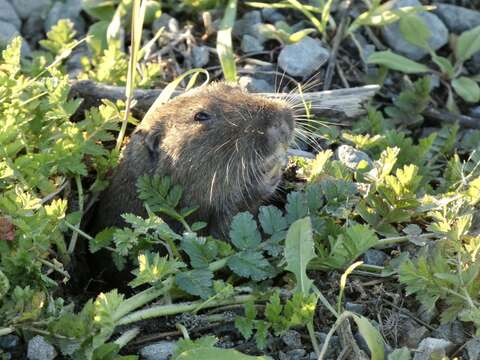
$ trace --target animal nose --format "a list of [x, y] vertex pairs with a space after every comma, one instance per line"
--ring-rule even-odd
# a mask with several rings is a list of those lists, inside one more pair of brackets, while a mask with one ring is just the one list
[[273, 142], [278, 143], [278, 142], [283, 143], [287, 143], [289, 139], [291, 130], [290, 129], [287, 123], [282, 121], [283, 122], [277, 121], [279, 122], [275, 122], [268, 128], [267, 132], [269, 137]]

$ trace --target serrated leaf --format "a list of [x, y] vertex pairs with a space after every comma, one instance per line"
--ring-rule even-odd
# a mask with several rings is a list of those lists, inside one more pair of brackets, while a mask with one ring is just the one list
[[248, 319], [245, 317], [236, 317], [235, 320], [235, 326], [240, 332], [245, 339], [249, 339], [252, 336], [253, 332], [253, 327], [254, 323], [252, 320]]
[[239, 250], [243, 250], [256, 247], [260, 244], [261, 240], [261, 236], [257, 228], [257, 224], [253, 218], [253, 215], [248, 212], [243, 212], [234, 216], [231, 224], [231, 228], [229, 234], [232, 242]]
[[480, 101], [480, 88], [478, 84], [473, 80], [467, 77], [461, 77], [455, 78], [452, 82], [452, 86], [457, 94], [461, 97], [466, 101], [472, 103], [476, 103]]
[[457, 40], [455, 51], [456, 56], [458, 60], [463, 61], [467, 60], [477, 52], [480, 51], [480, 26], [478, 26], [462, 33]]
[[389, 50], [387, 51], [376, 52], [371, 54], [367, 60], [368, 64], [375, 64], [382, 65], [390, 69], [400, 71], [408, 74], [423, 73], [432, 71], [428, 67], [424, 65], [409, 59], [403, 56], [394, 53]]
[[384, 342], [379, 331], [370, 323], [368, 319], [362, 316], [358, 315], [353, 315], [353, 318], [357, 325], [360, 333], [365, 340], [367, 344], [370, 351], [372, 360], [384, 360]]
[[287, 195], [287, 201], [286, 208], [287, 212], [286, 217], [288, 224], [291, 224], [297, 220], [303, 218], [308, 214], [308, 209], [307, 202], [303, 193], [299, 192], [292, 192]]
[[247, 278], [251, 278], [252, 280], [259, 281], [266, 279], [274, 275], [274, 271], [271, 265], [263, 256], [260, 252], [253, 250], [247, 250], [236, 254], [228, 259], [227, 265], [228, 265], [230, 269], [238, 275]]
[[306, 273], [307, 266], [311, 259], [315, 258], [315, 254], [313, 238], [311, 221], [309, 217], [306, 217], [295, 222], [291, 225], [287, 233], [285, 244], [285, 256], [287, 263], [286, 269], [294, 274], [296, 278], [296, 289], [304, 294], [308, 294], [314, 281], [310, 280]]
[[213, 280], [213, 273], [209, 270], [200, 269], [197, 269], [186, 272], [178, 273], [175, 278], [177, 286], [181, 289], [190, 294], [194, 295], [199, 296], [203, 299], [207, 299], [209, 297], [213, 294]]
[[111, 244], [113, 240], [113, 236], [116, 230], [115, 228], [111, 227], [105, 229], [98, 233], [97, 234], [94, 238], [89, 241], [89, 252], [94, 253], [103, 248], [110, 245]]
[[213, 260], [217, 256], [218, 252], [218, 248], [215, 242], [209, 241], [205, 238], [201, 238], [197, 237], [195, 233], [186, 233], [183, 237], [181, 244], [182, 249], [188, 254], [192, 267], [197, 268], [206, 268]]
[[272, 235], [278, 232], [285, 230], [287, 227], [286, 219], [284, 217], [281, 211], [277, 207], [271, 206], [260, 206], [259, 213], [258, 217], [263, 230], [267, 234]]

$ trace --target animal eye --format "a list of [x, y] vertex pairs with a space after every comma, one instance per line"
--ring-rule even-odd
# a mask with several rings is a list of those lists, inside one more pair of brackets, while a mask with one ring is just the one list
[[211, 118], [210, 114], [202, 111], [197, 113], [194, 116], [194, 120], [200, 122], [202, 122], [210, 120]]

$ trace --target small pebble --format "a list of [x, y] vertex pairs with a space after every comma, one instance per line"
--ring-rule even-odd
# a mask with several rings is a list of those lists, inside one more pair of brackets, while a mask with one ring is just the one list
[[193, 63], [194, 67], [198, 68], [202, 68], [208, 64], [209, 62], [210, 54], [208, 48], [205, 46], [196, 46], [192, 48], [192, 53]]
[[36, 336], [28, 341], [27, 358], [30, 360], [49, 360], [54, 359], [57, 355], [56, 349], [41, 336]]
[[448, 4], [435, 4], [436, 8], [432, 12], [438, 15], [448, 28], [452, 32], [459, 34], [480, 25], [480, 12], [462, 7]]
[[153, 344], [147, 346], [140, 349], [140, 354], [144, 360], [169, 360], [175, 350], [176, 346], [176, 342], [170, 341], [160, 341], [160, 342]]
[[433, 338], [429, 337], [421, 341], [414, 356], [414, 360], [430, 360], [433, 353], [435, 353], [435, 356], [439, 358], [445, 357], [448, 352], [454, 347], [454, 344], [449, 341], [442, 339]]
[[3, 336], [0, 337], [0, 349], [6, 350], [10, 350], [14, 348], [19, 345], [20, 340], [18, 336], [11, 334]]
[[284, 344], [286, 345], [287, 349], [295, 349], [302, 348], [301, 335], [300, 333], [294, 330], [288, 330], [281, 338]]
[[323, 65], [327, 62], [330, 54], [328, 50], [323, 47], [321, 41], [308, 36], [296, 43], [285, 46], [281, 51], [278, 58], [278, 64], [284, 71], [293, 76], [305, 78], [313, 74]]

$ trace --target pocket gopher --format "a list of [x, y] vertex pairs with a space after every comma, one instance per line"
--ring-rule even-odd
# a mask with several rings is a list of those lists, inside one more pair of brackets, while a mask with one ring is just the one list
[[109, 187], [101, 194], [94, 218], [94, 229], [98, 231], [108, 226], [123, 226], [122, 213], [133, 213], [144, 217], [146, 211], [142, 202], [138, 199], [136, 185], [138, 177], [145, 174], [171, 177], [172, 183], [179, 184], [183, 189], [181, 207], [199, 206], [198, 210], [188, 219], [205, 221], [209, 223], [208, 233], [226, 239], [232, 216], [241, 211], [255, 211], [261, 203], [269, 198], [276, 190], [287, 162], [287, 150], [294, 133], [294, 112], [287, 101], [267, 98], [248, 93], [236, 86], [218, 82], [188, 92], [150, 111], [134, 131], [122, 152], [120, 163], [113, 173]]

